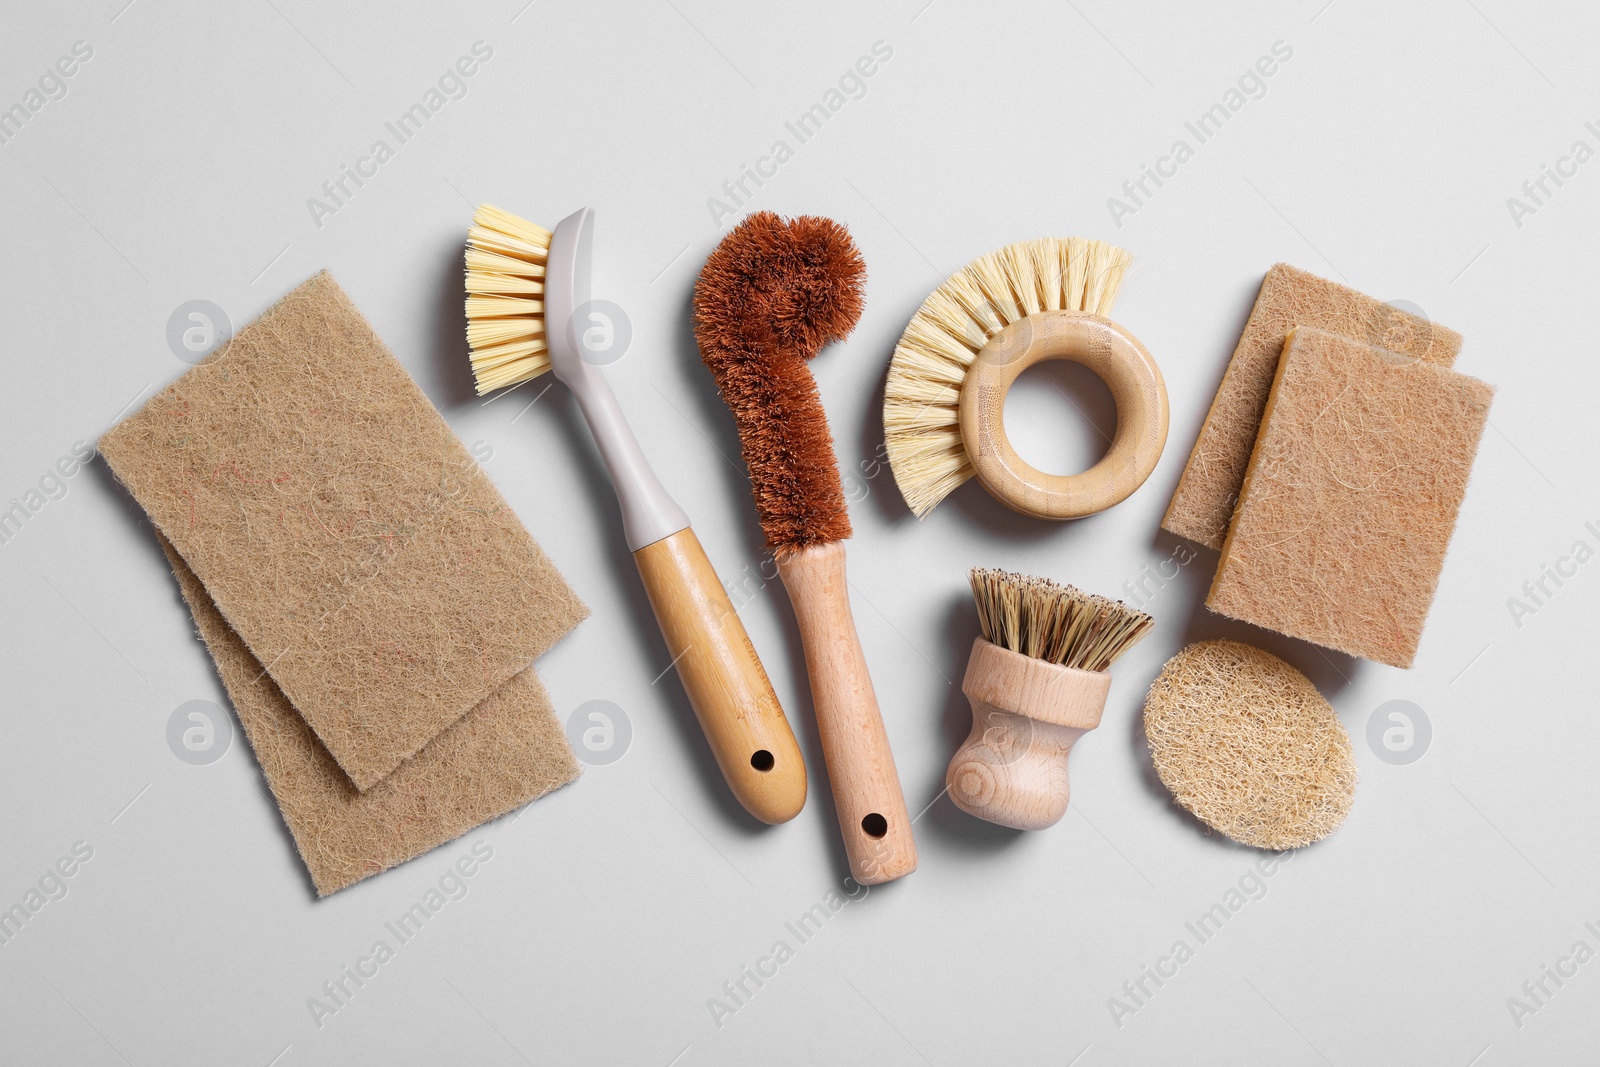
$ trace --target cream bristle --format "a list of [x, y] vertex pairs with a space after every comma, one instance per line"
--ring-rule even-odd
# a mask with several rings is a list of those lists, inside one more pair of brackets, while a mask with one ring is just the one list
[[1043, 310], [1071, 310], [1108, 316], [1132, 257], [1124, 249], [1096, 240], [1074, 237], [1039, 239], [1007, 246], [970, 262], [926, 298], [896, 346], [888, 377], [884, 409], [887, 454], [893, 475], [910, 509], [920, 518], [974, 474], [959, 435], [959, 394], [968, 367], [984, 344], [1007, 325]]
[[533, 243], [481, 226], [474, 226], [469, 229], [469, 241], [472, 247], [534, 264], [542, 265], [548, 254], [548, 244]]
[[519, 295], [540, 295], [543, 291], [542, 281], [524, 277], [503, 274], [487, 273], [469, 270], [466, 274], [466, 288], [469, 293], [480, 294]]
[[474, 214], [474, 224], [530, 244], [540, 245], [547, 249], [552, 236], [551, 231], [507, 211], [485, 203], [479, 205]]
[[499, 345], [529, 341], [536, 338], [543, 343], [544, 337], [542, 320], [535, 318], [512, 317], [507, 318], [471, 319], [468, 324], [467, 333], [469, 345], [476, 350]]
[[543, 293], [551, 231], [496, 207], [482, 203], [475, 212], [465, 255], [467, 336], [478, 395], [521, 383], [548, 371], [551, 365], [545, 337]]
[[543, 302], [514, 296], [498, 295], [468, 295], [465, 304], [466, 315], [471, 319], [542, 314]]
[[495, 252], [469, 247], [466, 252], [465, 260], [468, 270], [533, 278], [543, 278], [545, 271], [545, 264], [536, 263]]
[[991, 569], [974, 568], [969, 576], [984, 638], [991, 643], [1031, 657], [1086, 671], [1103, 671], [1150, 630], [1155, 622], [1151, 616], [1115, 601], [1046, 579]]

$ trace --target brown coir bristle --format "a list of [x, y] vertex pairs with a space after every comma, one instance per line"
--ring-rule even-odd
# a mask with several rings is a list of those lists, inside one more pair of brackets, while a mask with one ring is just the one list
[[808, 216], [786, 221], [768, 211], [745, 219], [716, 247], [698, 278], [694, 300], [695, 333], [701, 352], [735, 418], [763, 532], [773, 550], [794, 549], [846, 539], [851, 531], [831, 438], [814, 380], [806, 364], [825, 345], [846, 338], [862, 314], [865, 264], [845, 228], [830, 219]]

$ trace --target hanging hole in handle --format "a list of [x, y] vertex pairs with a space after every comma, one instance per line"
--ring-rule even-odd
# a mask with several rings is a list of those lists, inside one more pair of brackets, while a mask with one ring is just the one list
[[775, 765], [775, 757], [769, 750], [761, 749], [752, 754], [750, 761], [751, 767], [760, 772], [769, 772]]
[[882, 839], [888, 832], [888, 824], [886, 818], [878, 813], [870, 813], [861, 820], [861, 828], [867, 835], [876, 839]]

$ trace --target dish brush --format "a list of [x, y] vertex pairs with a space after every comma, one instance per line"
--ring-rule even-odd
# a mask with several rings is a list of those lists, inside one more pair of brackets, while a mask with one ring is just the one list
[[[1134, 336], [1108, 317], [1132, 257], [1124, 250], [1100, 241], [1075, 237], [1040, 239], [1007, 246], [971, 262], [931, 293], [909, 323], [893, 355], [885, 391], [884, 418], [887, 457], [906, 505], [921, 519], [947, 495], [975, 475], [991, 494], [1016, 511], [1039, 518], [1068, 519], [1099, 512], [1130, 496], [1152, 472], [1165, 444], [1169, 406], [1159, 367]], [[1066, 476], [1046, 474], [1021, 460], [1006, 435], [1003, 416], [1006, 394], [1022, 371], [1051, 358], [1077, 362], [1099, 375], [1109, 387], [1117, 410], [1117, 427], [1106, 455], [1086, 472]]]
[[808, 216], [786, 222], [771, 212], [759, 212], [733, 229], [708, 258], [694, 289], [695, 334], [703, 356], [735, 418], [762, 528], [791, 599], [799, 627], [819, 731], [851, 874], [861, 884], [880, 883], [909, 874], [917, 864], [911, 823], [850, 607], [844, 544], [851, 532], [841, 480], [824, 411], [808, 363], [825, 345], [845, 339], [861, 315], [865, 267], [845, 228], [832, 220]]
[[1045, 579], [990, 569], [973, 569], [969, 576], [983, 634], [974, 641], [962, 689], [972, 705], [972, 730], [950, 762], [946, 778], [951, 799], [960, 809], [991, 822], [1020, 829], [1041, 829], [1055, 824], [1064, 815], [1069, 802], [1068, 755], [1079, 737], [1099, 724], [1111, 682], [1110, 665], [1154, 626], [1152, 617], [1120, 603]]
[[737, 613], [681, 508], [672, 500], [649, 465], [600, 367], [584, 357], [577, 318], [588, 302], [593, 213], [587, 207], [567, 217], [551, 231], [493, 206], [478, 207], [466, 247], [467, 335], [479, 394], [519, 384], [550, 370], [572, 391], [592, 433], [621, 505], [625, 535], [677, 671], [720, 768], [735, 796], [750, 813], [768, 824], [786, 821], [802, 810], [806, 793], [806, 774], [801, 753], [780, 704]]

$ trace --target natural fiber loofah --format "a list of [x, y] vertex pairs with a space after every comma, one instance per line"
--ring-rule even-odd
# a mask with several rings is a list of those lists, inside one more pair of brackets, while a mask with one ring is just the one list
[[1219, 613], [1350, 654], [1404, 668], [1412, 665], [1485, 424], [1493, 390], [1481, 380], [1316, 330], [1299, 327], [1290, 334], [1207, 605]]
[[1221, 640], [1192, 643], [1169, 660], [1151, 687], [1144, 712], [1145, 729], [1157, 773], [1179, 803], [1212, 828], [1245, 845], [1276, 850], [1301, 847], [1327, 836], [1342, 824], [1352, 804], [1357, 775], [1348, 735], [1328, 703], [1302, 673], [1271, 654], [1238, 642]]
[[367, 789], [520, 671], [588, 613], [471, 456], [340, 288], [325, 272], [308, 281], [103, 437], [99, 447], [115, 473], [203, 582], [209, 595], [358, 788]]
[[516, 675], [375, 786], [362, 793], [355, 788], [212, 603], [203, 585], [163, 537], [161, 542], [245, 732], [320, 896], [326, 895], [425, 852], [577, 778], [580, 771], [547, 696], [531, 667]]
[[1314, 328], [1443, 366], [1451, 366], [1463, 342], [1457, 332], [1406, 312], [1347, 287], [1280, 263], [1268, 270], [1255, 303], [1191, 453], [1161, 526], [1165, 530], [1220, 550], [1239, 495], [1287, 332], [1295, 326]]

